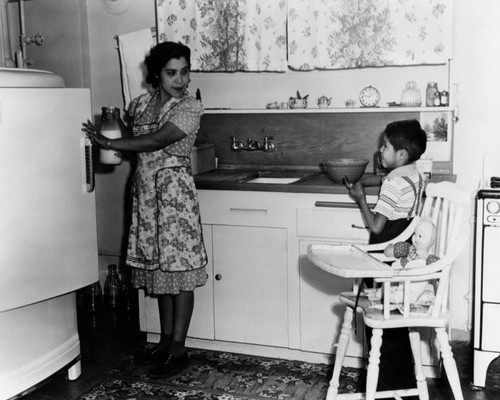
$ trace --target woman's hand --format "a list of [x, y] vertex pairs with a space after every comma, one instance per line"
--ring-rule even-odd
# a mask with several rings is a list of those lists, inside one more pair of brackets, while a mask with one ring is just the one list
[[100, 133], [95, 127], [90, 120], [87, 120], [87, 122], [82, 123], [83, 128], [81, 130], [86, 133], [86, 135], [92, 142], [92, 143], [97, 145], [105, 149], [109, 149], [110, 147], [110, 140]]

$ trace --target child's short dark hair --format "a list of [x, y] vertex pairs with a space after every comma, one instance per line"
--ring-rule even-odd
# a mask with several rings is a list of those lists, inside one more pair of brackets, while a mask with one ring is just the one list
[[407, 151], [409, 158], [409, 162], [417, 161], [426, 150], [427, 136], [426, 132], [422, 129], [418, 120], [402, 120], [389, 123], [386, 127], [384, 133], [388, 141], [389, 141], [396, 151], [403, 149]]

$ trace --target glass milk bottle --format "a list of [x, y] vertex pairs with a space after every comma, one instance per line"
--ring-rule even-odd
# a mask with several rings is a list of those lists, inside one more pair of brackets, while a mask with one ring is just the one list
[[[102, 135], [110, 139], [114, 139], [121, 138], [121, 133], [120, 128], [118, 124], [118, 120], [120, 111], [117, 107], [102, 107], [102, 111], [101, 122], [102, 120], [101, 131]], [[101, 148], [99, 151], [99, 159], [101, 164], [117, 165], [121, 164], [122, 160], [122, 156], [120, 152], [116, 150], [108, 150]]]
[[121, 281], [118, 275], [117, 268], [118, 267], [114, 264], [108, 266], [108, 274], [105, 281], [104, 290], [104, 294], [106, 305], [107, 306], [114, 309], [119, 305], [121, 294]]

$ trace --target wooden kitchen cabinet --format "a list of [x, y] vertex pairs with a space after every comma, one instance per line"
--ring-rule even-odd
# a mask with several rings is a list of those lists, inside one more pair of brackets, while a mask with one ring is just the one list
[[[300, 350], [329, 354], [337, 352], [334, 346], [338, 339], [341, 329], [345, 307], [339, 300], [339, 293], [352, 290], [353, 280], [341, 278], [328, 273], [313, 265], [306, 256], [308, 245], [314, 243], [342, 244], [349, 243], [367, 243], [369, 236], [362, 219], [361, 214], [357, 208], [336, 206], [332, 202], [331, 207], [319, 207], [299, 209], [297, 213], [297, 233], [299, 237], [299, 243], [300, 259], [299, 263], [300, 279]], [[363, 355], [363, 331], [361, 319], [358, 314], [357, 324], [361, 329], [352, 330], [350, 342], [347, 352], [347, 362], [352, 366], [360, 366]]]
[[214, 291], [215, 340], [284, 347], [288, 347], [287, 300], [287, 230], [282, 228], [213, 225], [214, 278]]
[[[278, 217], [280, 205], [274, 202], [263, 202], [241, 193], [234, 198], [231, 194], [224, 195], [219, 192], [213, 192], [207, 198], [204, 192], [200, 191], [200, 202], [202, 210], [203, 227], [204, 240], [209, 258], [207, 267], [208, 281], [205, 286], [197, 288], [195, 292], [195, 304], [192, 321], [188, 334], [189, 338], [281, 347], [288, 347], [288, 302], [287, 279], [288, 270], [287, 231], [283, 223], [287, 219]], [[156, 300], [142, 294], [140, 298], [141, 330], [148, 332], [148, 340], [156, 341], [160, 331], [159, 318]]]
[[[332, 244], [332, 242], [312, 241], [300, 241], [300, 250], [302, 255], [300, 259], [300, 330], [301, 336], [300, 349], [304, 351], [328, 354], [336, 353], [335, 345], [338, 341], [345, 310], [345, 305], [340, 302], [338, 293], [351, 291], [353, 283], [352, 279], [344, 279], [325, 272], [312, 264], [305, 255], [308, 245], [321, 243]], [[363, 356], [363, 349], [364, 331], [361, 317], [357, 314], [357, 326], [359, 327], [356, 331], [352, 330], [349, 346], [345, 357], [354, 358], [348, 360], [351, 366], [359, 366], [359, 362]]]

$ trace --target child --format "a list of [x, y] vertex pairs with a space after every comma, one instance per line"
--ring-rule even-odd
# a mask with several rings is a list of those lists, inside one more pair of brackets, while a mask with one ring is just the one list
[[[383, 141], [380, 151], [380, 161], [384, 169], [388, 172], [386, 176], [382, 177], [374, 175], [362, 179], [349, 187], [349, 194], [357, 202], [366, 224], [370, 231], [370, 244], [385, 242], [394, 238], [404, 231], [418, 213], [424, 185], [424, 180], [417, 170], [416, 162], [426, 150], [427, 136], [417, 120], [402, 120], [388, 124], [383, 133]], [[413, 368], [413, 362], [407, 328], [389, 329], [384, 331], [381, 352], [378, 390], [389, 390], [393, 380], [397, 382], [397, 388], [415, 387]], [[378, 199], [373, 211], [368, 207], [364, 187], [381, 185]], [[371, 338], [371, 330], [367, 328], [367, 338]]]
[[[389, 173], [384, 177], [374, 175], [363, 178], [350, 187], [349, 194], [358, 204], [364, 219], [370, 231], [370, 244], [385, 242], [399, 235], [409, 224], [418, 211], [423, 189], [423, 179], [417, 169], [416, 162], [425, 151], [427, 139], [426, 133], [422, 130], [419, 122], [415, 120], [405, 120], [389, 123], [383, 132], [383, 143], [380, 149], [380, 161], [383, 167]], [[373, 211], [367, 205], [364, 186], [374, 186], [381, 185], [378, 201]]]

